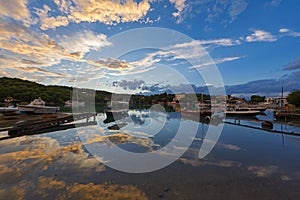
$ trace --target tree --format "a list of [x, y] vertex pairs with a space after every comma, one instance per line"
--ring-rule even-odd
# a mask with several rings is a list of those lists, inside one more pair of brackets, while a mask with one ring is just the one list
[[287, 101], [291, 104], [295, 105], [296, 107], [300, 107], [300, 90], [296, 90], [298, 91], [294, 91], [288, 94], [287, 99]]
[[252, 94], [250, 102], [253, 103], [257, 103], [266, 101], [265, 100], [265, 96], [253, 95]]

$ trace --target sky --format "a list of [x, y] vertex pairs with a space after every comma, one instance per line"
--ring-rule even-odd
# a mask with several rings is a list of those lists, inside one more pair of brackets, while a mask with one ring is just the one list
[[187, 92], [187, 85], [191, 85], [199, 92], [205, 87], [220, 87], [224, 84], [228, 94], [244, 95], [257, 94], [269, 96], [280, 94], [282, 82], [287, 93], [295, 89], [300, 89], [300, 3], [295, 0], [177, 0], [51, 0], [47, 1], [29, 0], [0, 0], [0, 76], [20, 78], [45, 84], [54, 84], [97, 89], [120, 93], [156, 93], [165, 91], [182, 92]]

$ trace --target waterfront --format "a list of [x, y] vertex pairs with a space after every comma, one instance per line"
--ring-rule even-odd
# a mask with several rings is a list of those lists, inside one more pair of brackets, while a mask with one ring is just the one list
[[[104, 113], [98, 113], [96, 126], [92, 126], [31, 136], [26, 136], [0, 141], [0, 198], [13, 199], [149, 199], [299, 199], [298, 187], [300, 182], [300, 137], [273, 133], [266, 131], [225, 124], [221, 136], [211, 152], [203, 159], [198, 159], [198, 154], [209, 125], [180, 117], [180, 113], [172, 112], [165, 113], [155, 112], [148, 114], [150, 110], [129, 110], [129, 117], [108, 124], [102, 123], [106, 117]], [[109, 162], [107, 158], [97, 159], [87, 150], [89, 146], [106, 143], [106, 138], [121, 148], [130, 152], [141, 153], [157, 150], [170, 142], [178, 130], [179, 122], [190, 126], [195, 125], [199, 127], [192, 144], [180, 158], [170, 165], [154, 172], [137, 174], [117, 171], [103, 164]], [[293, 126], [295, 130], [299, 132], [299, 128]], [[144, 128], [151, 125], [152, 129]], [[166, 119], [162, 122], [158, 120]]]

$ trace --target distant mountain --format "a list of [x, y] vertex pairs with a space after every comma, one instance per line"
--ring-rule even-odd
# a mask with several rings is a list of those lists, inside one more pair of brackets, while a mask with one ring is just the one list
[[[60, 105], [71, 98], [73, 88], [65, 86], [47, 86], [33, 82], [19, 79], [2, 77], [0, 80], [0, 102], [2, 102], [6, 97], [11, 96], [19, 102], [26, 101], [24, 102], [29, 102], [36, 98], [40, 97], [50, 104], [58, 104]], [[269, 79], [252, 81], [247, 83], [229, 86], [225, 86], [226, 94], [231, 95], [239, 96], [247, 98], [254, 94], [265, 96], [278, 96], [281, 92], [282, 83], [284, 83], [284, 89], [285, 95], [295, 90], [300, 90], [300, 70], [293, 73], [280, 79]], [[130, 87], [125, 85], [127, 88], [140, 87], [144, 93], [138, 94], [147, 96], [165, 93], [169, 94], [184, 93], [195, 93], [199, 94], [201, 93], [208, 94], [208, 90], [207, 86], [186, 85], [182, 84], [177, 86], [167, 86], [159, 84], [148, 86], [141, 86], [136, 83], [130, 83]], [[104, 91], [96, 91], [89, 89], [80, 89], [86, 95], [81, 95], [81, 101], [95, 100], [97, 102], [105, 102], [111, 98], [111, 93]]]
[[[225, 86], [226, 94], [230, 95], [234, 95], [244, 97], [249, 97], [254, 94], [265, 96], [277, 96], [281, 94], [282, 83], [284, 87], [284, 93], [286, 94], [291, 92], [295, 90], [300, 90], [300, 72], [296, 73], [293, 73], [289, 76], [284, 77], [280, 79], [269, 79], [252, 81], [247, 83], [228, 86]], [[209, 92], [207, 86], [200, 86], [183, 84], [176, 86], [164, 86], [157, 84], [150, 87], [144, 87], [143, 90], [147, 90], [148, 92], [142, 94], [147, 95], [158, 94], [164, 92], [171, 94], [178, 93], [196, 93], [198, 94], [203, 93], [208, 94]], [[214, 88], [216, 92], [221, 88]]]
[[235, 85], [231, 86], [225, 86], [227, 94], [236, 94], [243, 95], [260, 94], [266, 96], [272, 96], [279, 95], [281, 92], [282, 84], [284, 88], [284, 92], [287, 93], [291, 92], [295, 90], [300, 90], [300, 71], [296, 72], [295, 72], [288, 76], [283, 77], [280, 79], [269, 79], [252, 81], [244, 84]]

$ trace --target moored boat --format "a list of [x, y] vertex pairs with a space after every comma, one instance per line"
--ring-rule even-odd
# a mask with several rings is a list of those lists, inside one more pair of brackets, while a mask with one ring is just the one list
[[263, 112], [268, 108], [265, 106], [250, 106], [251, 111], [252, 110], [256, 110], [262, 112]]
[[242, 111], [236, 110], [234, 111], [226, 111], [225, 114], [229, 116], [255, 116], [259, 114], [261, 112], [257, 110], [250, 110]]
[[45, 106], [45, 102], [39, 97], [40, 98], [36, 99], [29, 104], [27, 105], [18, 105], [18, 110], [19, 110], [21, 114], [41, 114], [56, 113], [59, 109], [59, 107], [49, 106]]
[[0, 113], [4, 115], [5, 116], [7, 116], [19, 114], [18, 108], [12, 107], [14, 106], [11, 106], [7, 107], [0, 107]]
[[281, 110], [282, 111], [276, 111], [275, 110], [274, 115], [276, 119], [285, 118], [291, 118], [293, 115], [293, 113]]
[[85, 102], [82, 102], [69, 100], [64, 103], [66, 107], [72, 107], [70, 106], [74, 107], [78, 107], [85, 106]]

